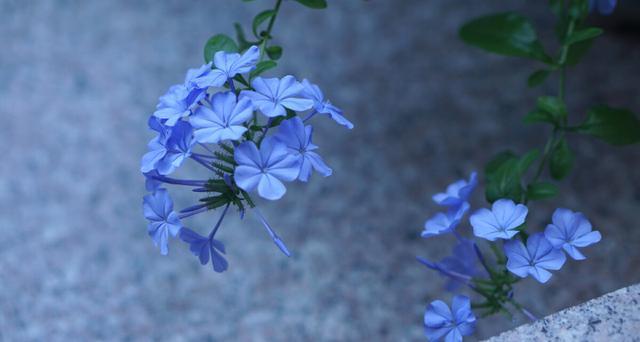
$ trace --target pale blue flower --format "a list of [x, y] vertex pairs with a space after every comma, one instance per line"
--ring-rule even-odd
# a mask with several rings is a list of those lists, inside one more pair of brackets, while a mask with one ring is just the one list
[[158, 162], [164, 158], [167, 152], [166, 144], [171, 134], [171, 128], [166, 126], [161, 123], [161, 120], [154, 116], [150, 116], [148, 123], [149, 128], [157, 132], [159, 134], [148, 143], [148, 147], [149, 151], [142, 157], [140, 169], [142, 173], [148, 173], [155, 169]]
[[226, 140], [239, 140], [247, 130], [243, 124], [253, 116], [253, 108], [251, 102], [247, 99], [242, 99], [236, 103], [236, 95], [232, 92], [225, 92], [223, 93], [216, 93], [211, 100], [211, 108], [204, 106], [200, 106], [190, 118], [189, 121], [193, 127], [195, 140], [201, 143], [217, 143]]
[[344, 117], [342, 110], [333, 105], [332, 105], [330, 101], [324, 99], [324, 96], [321, 90], [317, 85], [310, 83], [307, 79], [303, 79], [302, 84], [304, 88], [302, 94], [306, 97], [314, 101], [313, 108], [318, 113], [327, 115], [339, 124], [348, 128], [351, 129], [355, 126], [351, 122]]
[[313, 169], [325, 177], [332, 175], [332, 169], [325, 164], [320, 155], [314, 152], [318, 147], [312, 143], [312, 138], [313, 128], [309, 125], [305, 126], [302, 120], [298, 117], [283, 121], [280, 125], [278, 132], [275, 136], [277, 140], [283, 143], [287, 146], [289, 153], [298, 159], [300, 170], [298, 178], [300, 181], [307, 182]]
[[197, 106], [199, 101], [204, 98], [206, 92], [200, 91], [192, 91], [182, 84], [171, 86], [167, 93], [160, 97], [156, 111], [152, 114], [160, 119], [167, 120], [163, 123], [167, 126], [173, 126], [182, 118], [188, 117], [193, 109]]
[[190, 245], [190, 251], [199, 258], [201, 264], [206, 266], [211, 256], [212, 265], [215, 272], [224, 272], [228, 267], [228, 263], [222, 254], [225, 254], [225, 247], [223, 243], [212, 238], [211, 239], [207, 238], [188, 228], [182, 227], [179, 238]]
[[256, 77], [251, 84], [255, 91], [242, 91], [240, 96], [249, 98], [252, 102], [255, 108], [259, 109], [265, 116], [269, 117], [286, 116], [286, 108], [295, 111], [304, 111], [313, 107], [313, 101], [302, 96], [303, 86], [292, 76], [288, 75], [281, 79], [275, 78], [266, 78]]
[[234, 178], [238, 186], [245, 191], [252, 191], [257, 188], [258, 194], [265, 199], [274, 200], [280, 199], [285, 193], [286, 189], [282, 181], [293, 181], [298, 177], [299, 171], [298, 159], [294, 156], [289, 154], [286, 146], [271, 136], [264, 139], [262, 142], [259, 150], [253, 141], [246, 141], [242, 143], [235, 149], [234, 158], [238, 165], [235, 169]]
[[546, 239], [543, 233], [536, 233], [528, 238], [526, 247], [520, 240], [514, 239], [509, 241], [504, 244], [504, 251], [507, 258], [507, 262], [506, 266], [509, 271], [522, 278], [531, 275], [537, 280], [542, 283], [546, 283], [552, 275], [548, 270], [559, 270], [566, 261], [566, 257], [562, 251], [554, 248], [552, 244]]
[[617, 2], [617, 0], [589, 0], [589, 6], [590, 10], [598, 9], [597, 10], [598, 12], [603, 15], [608, 15], [612, 14], [616, 6]]
[[425, 334], [429, 341], [439, 341], [443, 339], [448, 342], [459, 342], [463, 340], [463, 336], [472, 335], [475, 329], [476, 318], [471, 309], [470, 299], [462, 295], [456, 295], [452, 301], [452, 310], [442, 300], [437, 300], [430, 303], [425, 312], [424, 317]]
[[425, 222], [424, 229], [421, 234], [422, 238], [426, 238], [451, 232], [458, 226], [462, 218], [469, 209], [470, 205], [466, 202], [463, 202], [462, 205], [455, 210], [450, 210], [445, 213], [438, 213], [430, 219]]
[[465, 202], [467, 202], [471, 194], [477, 185], [477, 172], [472, 172], [468, 181], [466, 180], [459, 180], [449, 185], [444, 193], [437, 193], [432, 198], [436, 204], [455, 210]]
[[161, 175], [167, 175], [175, 171], [175, 169], [181, 166], [184, 161], [191, 155], [192, 148], [196, 142], [193, 136], [191, 125], [185, 121], [179, 121], [173, 128], [170, 136], [165, 144], [166, 150], [166, 154], [156, 164], [156, 168]]
[[143, 203], [144, 217], [149, 220], [148, 229], [148, 233], [153, 239], [155, 245], [160, 248], [161, 254], [165, 255], [168, 254], [168, 240], [170, 235], [175, 237], [181, 231], [181, 225], [179, 217], [173, 210], [173, 203], [166, 189], [160, 188], [152, 194], [144, 196]]
[[510, 239], [520, 231], [517, 228], [525, 222], [528, 212], [528, 208], [522, 204], [515, 204], [511, 199], [501, 199], [494, 202], [491, 210], [484, 208], [478, 210], [470, 216], [470, 221], [475, 235], [493, 242], [497, 239]]
[[249, 72], [255, 68], [260, 56], [259, 48], [256, 46], [252, 46], [242, 54], [236, 53], [231, 53], [224, 51], [218, 51], [214, 56], [213, 63], [216, 67], [209, 72], [193, 80], [193, 85], [200, 88], [213, 87], [220, 87], [228, 80], [239, 74], [243, 74]]
[[592, 225], [582, 213], [570, 211], [569, 209], [559, 208], [553, 213], [552, 220], [552, 224], [547, 225], [544, 234], [548, 241], [556, 248], [561, 248], [570, 256], [576, 260], [583, 260], [587, 258], [577, 249], [580, 247], [585, 247], [598, 242], [602, 239], [599, 231], [592, 231]]
[[417, 260], [429, 268], [438, 272], [439, 274], [448, 279], [445, 289], [449, 291], [454, 291], [459, 288], [462, 284], [468, 284], [472, 278], [479, 275], [478, 263], [479, 259], [475, 244], [471, 239], [460, 238], [458, 242], [454, 247], [451, 255], [444, 258], [438, 262], [434, 263], [417, 256]]

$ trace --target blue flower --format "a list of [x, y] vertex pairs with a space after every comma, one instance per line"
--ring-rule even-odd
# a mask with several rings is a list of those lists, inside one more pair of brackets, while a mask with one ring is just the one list
[[470, 206], [467, 202], [463, 202], [461, 206], [457, 210], [453, 211], [451, 210], [446, 213], [438, 213], [433, 217], [425, 222], [424, 229], [421, 234], [422, 238], [426, 238], [451, 232], [458, 226], [464, 214], [468, 211]]
[[554, 248], [552, 244], [546, 239], [543, 233], [536, 233], [528, 238], [526, 248], [520, 240], [514, 239], [509, 241], [504, 244], [504, 249], [507, 260], [506, 266], [509, 271], [523, 278], [530, 274], [532, 276], [541, 283], [546, 283], [552, 275], [548, 270], [559, 270], [566, 261], [566, 257], [562, 251]]
[[168, 254], [168, 238], [170, 233], [174, 237], [181, 231], [181, 225], [179, 217], [173, 210], [173, 203], [166, 189], [160, 188], [152, 194], [144, 196], [143, 203], [144, 217], [149, 220], [148, 229], [148, 233], [153, 239], [155, 245], [160, 248], [162, 256]]
[[458, 295], [453, 298], [452, 303], [452, 311], [443, 301], [437, 300], [430, 303], [425, 312], [424, 316], [425, 334], [429, 341], [437, 341], [443, 339], [448, 342], [457, 342], [462, 341], [463, 336], [471, 335], [475, 329], [476, 318], [471, 310], [470, 299], [462, 295]]
[[192, 91], [182, 84], [171, 86], [167, 93], [160, 97], [156, 111], [152, 114], [160, 119], [164, 119], [167, 121], [164, 124], [168, 126], [174, 126], [182, 117], [188, 117], [191, 113], [191, 111], [205, 95], [205, 92], [201, 91]]
[[185, 121], [179, 121], [173, 128], [170, 136], [167, 140], [165, 145], [166, 151], [165, 155], [156, 163], [155, 167], [161, 175], [167, 175], [175, 171], [175, 169], [181, 166], [185, 159], [191, 155], [191, 150], [195, 143], [193, 136], [191, 125]]
[[562, 248], [570, 256], [575, 260], [583, 260], [587, 258], [578, 250], [578, 247], [585, 247], [598, 242], [602, 239], [599, 231], [592, 231], [591, 223], [587, 219], [582, 213], [570, 211], [569, 209], [559, 208], [553, 213], [552, 220], [552, 224], [547, 225], [544, 234], [548, 241], [556, 248]]
[[252, 46], [242, 54], [236, 53], [231, 53], [223, 51], [218, 51], [214, 56], [213, 64], [214, 64], [216, 68], [192, 81], [193, 85], [199, 88], [216, 87], [220, 87], [229, 79], [231, 79], [238, 74], [243, 74], [249, 72], [255, 68], [260, 56], [259, 48], [256, 46]]
[[276, 139], [286, 145], [291, 155], [295, 156], [298, 160], [300, 171], [298, 177], [299, 181], [307, 182], [312, 172], [312, 168], [325, 177], [332, 175], [332, 169], [325, 164], [320, 155], [314, 152], [318, 147], [312, 143], [312, 137], [313, 129], [311, 125], [305, 126], [299, 117], [295, 117], [281, 123]]
[[188, 90], [192, 91], [205, 90], [208, 86], [199, 86], [198, 80], [207, 76], [211, 72], [212, 62], [205, 64], [198, 68], [193, 68], [188, 70], [185, 77], [184, 85]]
[[480, 209], [470, 216], [470, 221], [475, 235], [493, 242], [498, 238], [503, 239], [510, 239], [520, 231], [516, 229], [524, 223], [529, 210], [525, 205], [519, 204], [515, 204], [511, 199], [500, 199], [493, 203], [491, 211], [485, 208]]
[[589, 0], [589, 8], [591, 12], [593, 9], [597, 9], [598, 12], [603, 15], [608, 15], [612, 14], [616, 6], [617, 2], [617, 0]]
[[477, 185], [477, 172], [472, 172], [468, 181], [466, 180], [459, 180], [453, 183], [448, 186], [445, 193], [441, 193], [435, 194], [432, 198], [436, 204], [455, 210], [465, 202], [467, 202], [470, 195]]
[[344, 117], [342, 110], [332, 105], [330, 101], [324, 99], [324, 96], [321, 90], [317, 85], [310, 83], [307, 79], [303, 79], [302, 84], [304, 88], [302, 94], [306, 97], [314, 101], [313, 107], [317, 113], [327, 115], [339, 124], [348, 128], [351, 129], [355, 126], [351, 122]]
[[453, 291], [463, 284], [468, 284], [473, 277], [479, 275], [479, 271], [477, 267], [478, 261], [478, 255], [476, 252], [476, 247], [474, 242], [467, 239], [461, 238], [454, 247], [451, 255], [444, 258], [436, 264], [418, 256], [417, 260], [429, 268], [436, 271], [449, 280], [445, 287], [449, 291]]
[[148, 121], [149, 128], [157, 132], [159, 134], [149, 142], [148, 145], [149, 152], [143, 155], [141, 163], [141, 173], [147, 173], [155, 169], [158, 162], [164, 158], [167, 152], [166, 144], [171, 134], [171, 128], [167, 127], [161, 123], [161, 120], [154, 116], [151, 116]]
[[274, 200], [280, 199], [285, 193], [286, 189], [281, 181], [293, 181], [298, 177], [299, 171], [298, 159], [290, 154], [288, 152], [286, 145], [278, 141], [273, 137], [267, 137], [262, 142], [259, 150], [253, 141], [246, 141], [242, 143], [235, 149], [234, 158], [238, 165], [235, 170], [234, 177], [237, 185], [242, 189], [246, 191], [251, 191], [257, 188], [259, 195], [265, 199]]
[[190, 118], [189, 121], [194, 129], [194, 136], [196, 140], [201, 143], [216, 143], [226, 140], [239, 140], [248, 129], [242, 124], [253, 116], [253, 108], [251, 102], [247, 99], [242, 99], [236, 103], [236, 95], [232, 92], [225, 92], [223, 93], [216, 93], [211, 100], [211, 108], [204, 106], [200, 106]]
[[286, 109], [297, 111], [303, 111], [309, 109], [313, 106], [313, 101], [306, 98], [302, 95], [303, 87], [293, 76], [288, 75], [281, 79], [275, 78], [266, 78], [256, 77], [251, 84], [255, 91], [242, 91], [240, 96], [249, 98], [252, 102], [255, 108], [259, 109], [265, 116], [269, 117], [286, 116]]
[[207, 238], [188, 228], [182, 227], [179, 238], [190, 245], [190, 251], [199, 258], [201, 265], [205, 265], [208, 263], [211, 255], [212, 265], [215, 272], [224, 272], [228, 267], [228, 263], [222, 254], [225, 254], [225, 248], [223, 243], [217, 240]]

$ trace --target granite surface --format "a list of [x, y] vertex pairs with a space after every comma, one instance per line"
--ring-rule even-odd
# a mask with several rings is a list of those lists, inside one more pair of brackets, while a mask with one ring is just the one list
[[612, 342], [623, 341], [640, 341], [640, 290], [640, 284], [618, 290], [587, 302], [561, 311], [530, 324], [521, 326], [513, 330], [506, 332], [487, 340], [487, 342], [502, 342], [519, 341], [523, 342], [544, 341], [575, 341], [586, 342], [591, 341], [595, 342], [606, 341]]
[[[4, 147], [0, 167], [0, 340], [205, 340], [226, 341], [423, 340], [422, 315], [429, 300], [452, 297], [442, 290], [443, 280], [414, 261], [417, 254], [434, 260], [449, 253], [452, 239], [424, 241], [418, 237], [425, 219], [437, 211], [429, 197], [452, 181], [482, 167], [492, 156], [506, 146], [520, 153], [544, 143], [546, 130], [520, 123], [538, 95], [555, 92], [555, 81], [533, 90], [526, 87], [526, 76], [539, 66], [524, 60], [493, 56], [464, 45], [458, 40], [456, 31], [465, 20], [484, 13], [510, 9], [527, 12], [543, 30], [543, 40], [551, 38], [549, 16], [542, 1], [382, 1], [334, 0], [327, 11], [308, 11], [292, 1], [286, 1], [273, 33], [285, 50], [277, 72], [308, 78], [321, 85], [329, 99], [343, 108], [357, 128], [350, 132], [326, 120], [317, 120], [314, 139], [326, 161], [336, 172], [328, 178], [313, 177], [309, 184], [291, 184], [283, 201], [258, 203], [295, 255], [285, 259], [255, 220], [232, 217], [223, 224], [219, 237], [227, 246], [230, 270], [222, 275], [200, 265], [183, 244], [173, 242], [169, 257], [162, 257], [149, 240], [140, 207], [144, 189], [138, 163], [152, 134], [146, 129], [146, 119], [167, 86], [181, 81], [187, 68], [200, 65], [204, 41], [215, 32], [231, 33], [234, 20], [248, 25], [252, 16], [270, 5], [271, 1], [153, 0], [0, 0], [0, 143]], [[572, 135], [569, 142], [576, 155], [576, 170], [561, 186], [562, 196], [530, 206], [534, 222], [542, 230], [557, 205], [584, 212], [603, 234], [603, 242], [585, 250], [589, 260], [569, 263], [544, 287], [529, 279], [520, 284], [514, 296], [540, 317], [640, 281], [640, 231], [636, 214], [640, 211], [640, 154], [637, 147], [614, 148], [598, 141]], [[640, 73], [640, 47], [636, 25], [617, 25], [618, 16], [603, 22], [611, 27], [580, 66], [569, 72], [568, 97], [573, 120], [581, 120], [587, 107], [600, 101], [640, 111], [637, 78]], [[522, 323], [495, 316], [480, 323], [477, 336], [483, 339]], [[188, 220], [189, 227], [204, 232], [217, 219], [213, 213]], [[178, 208], [193, 204], [195, 197], [177, 188], [171, 192]], [[194, 178], [203, 171], [191, 164], [179, 172]], [[481, 192], [475, 193], [473, 206], [483, 205]]]

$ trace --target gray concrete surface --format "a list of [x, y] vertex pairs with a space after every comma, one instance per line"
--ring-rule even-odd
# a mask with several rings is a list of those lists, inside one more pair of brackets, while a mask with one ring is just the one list
[[523, 342], [544, 341], [580, 341], [584, 342], [591, 341], [597, 342], [602, 341], [640, 341], [640, 308], [638, 304], [640, 300], [640, 285], [633, 285], [605, 295], [546, 317], [531, 324], [525, 325], [491, 338], [486, 342], [500, 342], [519, 341]]
[[[553, 82], [535, 90], [526, 89], [525, 78], [536, 66], [527, 61], [492, 56], [462, 45], [455, 32], [467, 18], [496, 10], [516, 9], [528, 12], [540, 27], [551, 27], [542, 2], [466, 1], [332, 1], [328, 11], [310, 11], [288, 0], [273, 32], [285, 51], [278, 73], [290, 73], [316, 81], [357, 125], [351, 133], [328, 122], [318, 122], [314, 139], [335, 175], [327, 179], [313, 178], [309, 185], [292, 185], [283, 201], [259, 204], [295, 254], [292, 259], [283, 258], [256, 221], [232, 219], [224, 223], [219, 237], [227, 244], [230, 270], [222, 275], [199, 265], [184, 246], [174, 242], [169, 257], [161, 257], [147, 236], [140, 202], [145, 189], [137, 166], [150, 136], [145, 120], [168, 85], [181, 81], [186, 68], [200, 65], [204, 41], [215, 32], [232, 33], [233, 20], [249, 25], [251, 16], [272, 3], [267, 1], [146, 1], [0, 0], [0, 141], [4, 147], [0, 167], [0, 340], [213, 340], [218, 341], [353, 340], [423, 340], [421, 317], [429, 300], [451, 298], [442, 292], [443, 280], [414, 261], [415, 254], [437, 259], [449, 252], [448, 240], [424, 241], [418, 237], [424, 220], [436, 210], [429, 197], [452, 180], [479, 168], [505, 145], [517, 151], [544, 144], [542, 130], [520, 124], [537, 95], [553, 91]], [[584, 211], [603, 235], [603, 242], [586, 250], [588, 261], [570, 262], [544, 287], [527, 279], [514, 295], [535, 312], [542, 316], [639, 281], [640, 233], [636, 218], [640, 208], [640, 155], [637, 147], [615, 148], [581, 137], [570, 138], [579, 166], [562, 187], [562, 196], [530, 208], [542, 230], [555, 205]], [[583, 65], [570, 72], [568, 99], [576, 121], [589, 105], [602, 101], [640, 111], [637, 83], [640, 55], [637, 32], [615, 31], [600, 39]], [[480, 321], [478, 337], [487, 337], [521, 323], [498, 317]], [[198, 217], [188, 224], [204, 232], [214, 221], [214, 214]], [[179, 208], [196, 200], [188, 193], [172, 191]], [[191, 175], [202, 172], [194, 166], [180, 172]], [[474, 206], [482, 204], [482, 194], [474, 194]]]

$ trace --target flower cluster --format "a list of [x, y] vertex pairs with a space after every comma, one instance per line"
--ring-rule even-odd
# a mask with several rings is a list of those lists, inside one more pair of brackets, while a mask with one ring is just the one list
[[[344, 117], [341, 110], [327, 101], [319, 88], [305, 79], [300, 82], [290, 75], [279, 78], [261, 78], [254, 71], [261, 58], [260, 48], [251, 46], [241, 53], [222, 51], [216, 52], [212, 61], [197, 68], [188, 70], [184, 82], [173, 86], [160, 98], [156, 110], [148, 120], [148, 127], [157, 134], [148, 144], [148, 152], [142, 157], [141, 172], [146, 176], [146, 189], [151, 193], [143, 198], [144, 216], [149, 221], [148, 232], [163, 255], [168, 253], [169, 236], [178, 237], [188, 245], [204, 266], [210, 260], [215, 272], [222, 272], [229, 267], [224, 257], [226, 247], [215, 236], [230, 206], [236, 206], [242, 218], [247, 209], [251, 209], [278, 247], [288, 256], [290, 252], [256, 207], [250, 194], [254, 192], [266, 200], [278, 200], [287, 192], [284, 183], [296, 180], [307, 182], [314, 171], [325, 177], [333, 173], [317, 152], [318, 147], [312, 143], [313, 128], [308, 122], [312, 117], [325, 116], [350, 129], [354, 125]], [[223, 208], [219, 218], [209, 234], [204, 236], [184, 226], [183, 220], [194, 215], [218, 208]], [[203, 196], [198, 203], [176, 212], [164, 184], [185, 186]], [[189, 159], [210, 171], [212, 176], [207, 179], [178, 179], [170, 175]]]
[[[484, 310], [483, 315], [502, 311], [508, 312], [507, 304], [511, 305], [532, 319], [532, 314], [514, 300], [513, 286], [519, 279], [530, 276], [542, 283], [546, 283], [552, 276], [551, 271], [559, 270], [567, 260], [565, 254], [577, 261], [586, 258], [579, 249], [597, 243], [601, 238], [600, 232], [592, 230], [591, 224], [583, 214], [562, 208], [556, 209], [549, 223], [544, 230], [529, 236], [526, 232], [527, 206], [509, 199], [497, 199], [489, 208], [480, 208], [470, 215], [469, 220], [474, 237], [487, 241], [495, 253], [495, 262], [491, 262], [483, 253], [476, 242], [466, 238], [456, 229], [469, 209], [469, 198], [477, 183], [476, 173], [472, 173], [469, 180], [460, 180], [448, 186], [446, 192], [433, 195], [434, 202], [447, 209], [426, 221], [422, 237], [427, 238], [447, 234], [453, 234], [458, 241], [453, 250], [453, 254], [435, 263], [418, 256], [418, 261], [448, 279], [447, 289], [454, 291], [464, 285], [483, 297], [485, 301], [472, 305], [476, 308]], [[465, 296], [456, 296], [453, 301], [453, 314], [442, 301], [433, 301], [426, 310], [424, 318], [427, 338], [437, 340], [444, 337], [448, 341], [462, 341], [462, 336], [473, 334], [476, 316], [471, 312], [470, 299]]]

